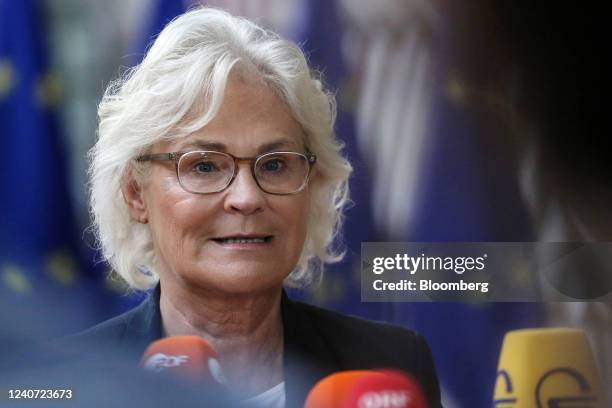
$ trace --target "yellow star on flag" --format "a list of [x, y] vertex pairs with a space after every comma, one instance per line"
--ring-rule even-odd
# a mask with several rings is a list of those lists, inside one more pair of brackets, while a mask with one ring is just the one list
[[0, 274], [1, 279], [4, 285], [15, 292], [24, 295], [29, 295], [32, 291], [32, 287], [24, 272], [17, 266], [13, 264], [9, 264], [2, 266]]
[[16, 76], [13, 68], [11, 63], [6, 59], [0, 59], [0, 99], [1, 99], [8, 95], [14, 87], [16, 80]]
[[59, 105], [63, 97], [63, 85], [60, 77], [55, 73], [51, 72], [44, 75], [37, 84], [36, 93], [36, 100], [45, 107], [55, 108]]
[[77, 269], [75, 261], [69, 254], [64, 251], [60, 250], [47, 257], [46, 264], [48, 273], [53, 279], [66, 286], [70, 286], [76, 281], [77, 273]]

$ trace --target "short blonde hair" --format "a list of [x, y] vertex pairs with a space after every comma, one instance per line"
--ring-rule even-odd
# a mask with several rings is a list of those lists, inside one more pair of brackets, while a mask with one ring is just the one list
[[297, 265], [285, 281], [285, 286], [302, 287], [320, 280], [324, 263], [337, 262], [343, 257], [336, 244], [348, 198], [348, 178], [352, 169], [341, 153], [342, 145], [337, 139], [333, 129], [336, 113], [334, 97], [310, 69], [302, 51], [295, 45], [243, 18], [233, 16], [224, 11], [206, 7], [199, 7], [191, 10], [170, 22], [153, 43], [141, 64], [131, 69], [109, 85], [99, 105], [98, 141], [90, 152], [90, 202], [94, 228], [102, 253], [113, 269], [134, 289], [148, 289], [158, 282], [156, 254], [148, 225], [135, 222], [130, 216], [121, 192], [121, 185], [126, 175], [134, 169], [134, 158], [146, 152], [160, 140], [184, 137], [205, 126], [216, 114], [220, 106], [230, 72], [238, 66], [255, 72], [282, 97], [305, 132], [307, 149], [317, 155], [316, 178], [311, 181], [311, 201], [306, 241]]

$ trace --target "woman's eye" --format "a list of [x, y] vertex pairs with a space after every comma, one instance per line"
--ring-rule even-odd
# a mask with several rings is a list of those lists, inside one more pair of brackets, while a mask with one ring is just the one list
[[273, 159], [268, 161], [264, 163], [263, 168], [265, 171], [276, 172], [282, 170], [285, 166], [283, 162], [281, 160], [277, 159]]
[[199, 173], [209, 173], [217, 170], [213, 163], [207, 162], [199, 162], [194, 166], [194, 170]]

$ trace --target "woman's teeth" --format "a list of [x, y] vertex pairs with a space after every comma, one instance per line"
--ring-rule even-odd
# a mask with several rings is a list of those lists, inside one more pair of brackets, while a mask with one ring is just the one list
[[248, 243], [263, 243], [266, 241], [265, 238], [245, 238], [235, 239], [232, 238], [228, 239], [221, 239], [220, 242], [223, 243], [228, 244], [232, 244], [239, 243], [237, 244]]

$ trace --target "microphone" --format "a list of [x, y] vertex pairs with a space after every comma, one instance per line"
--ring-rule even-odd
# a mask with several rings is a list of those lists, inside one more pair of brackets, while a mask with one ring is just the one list
[[494, 393], [494, 407], [499, 408], [522, 407], [551, 408], [604, 408], [605, 401], [593, 355], [584, 331], [579, 329], [549, 328], [510, 331], [505, 336], [500, 357]]
[[196, 336], [174, 336], [160, 339], [150, 344], [144, 353], [140, 364], [145, 370], [157, 373], [167, 373], [195, 383], [204, 383], [217, 389], [226, 382], [219, 363], [217, 352], [203, 338]]
[[348, 388], [359, 378], [367, 375], [371, 371], [363, 370], [352, 370], [334, 373], [318, 381], [309, 393], [305, 402], [304, 408], [335, 407], [340, 407], [342, 402], [348, 393]]
[[413, 378], [405, 373], [393, 370], [352, 370], [332, 374], [319, 381], [309, 393], [304, 408], [324, 408], [328, 407], [349, 408], [427, 408], [428, 404], [421, 388]]

